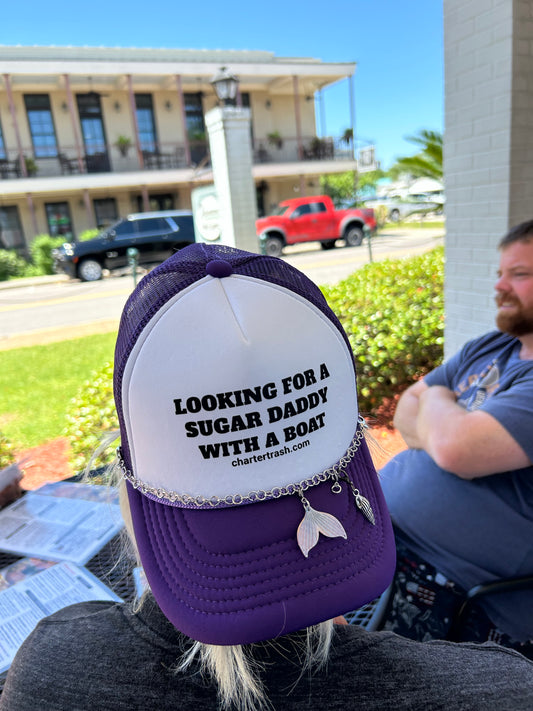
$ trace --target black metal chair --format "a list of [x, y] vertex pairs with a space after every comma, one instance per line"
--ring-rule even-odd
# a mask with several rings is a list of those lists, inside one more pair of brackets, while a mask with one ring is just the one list
[[[515, 592], [527, 590], [533, 591], [533, 574], [531, 575], [521, 576], [505, 579], [497, 580], [482, 584], [476, 585], [467, 592], [465, 599], [455, 614], [447, 639], [451, 641], [461, 641], [461, 632], [465, 625], [472, 607], [475, 604], [482, 598], [503, 593]], [[533, 643], [529, 645], [530, 652], [533, 656]]]
[[[464, 600], [455, 612], [446, 639], [448, 641], [459, 642], [464, 640], [463, 630], [465, 629], [473, 605], [483, 597], [505, 593], [529, 590], [533, 591], [533, 575], [529, 575], [497, 580], [475, 586], [467, 592]], [[392, 585], [379, 597], [360, 608], [345, 614], [344, 616], [349, 624], [356, 624], [371, 631], [381, 630], [384, 625], [391, 601]], [[520, 648], [520, 652], [529, 659], [533, 659], [533, 641], [524, 643]]]
[[71, 159], [67, 157], [64, 153], [58, 153], [58, 158], [60, 166], [61, 172], [63, 175], [67, 174], [71, 174], [80, 173], [80, 168], [79, 163], [77, 159]]
[[0, 178], [4, 179], [8, 179], [11, 177], [16, 177], [18, 178], [22, 176], [22, 173], [19, 159], [11, 160], [5, 158], [0, 160]]

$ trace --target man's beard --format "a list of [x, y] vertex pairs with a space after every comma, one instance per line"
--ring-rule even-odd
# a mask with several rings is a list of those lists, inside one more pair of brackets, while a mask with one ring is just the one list
[[533, 333], [533, 309], [524, 309], [518, 300], [509, 296], [496, 296], [496, 302], [499, 308], [502, 302], [511, 303], [515, 306], [515, 310], [510, 312], [499, 310], [496, 317], [496, 324], [499, 330], [513, 336], [518, 337]]

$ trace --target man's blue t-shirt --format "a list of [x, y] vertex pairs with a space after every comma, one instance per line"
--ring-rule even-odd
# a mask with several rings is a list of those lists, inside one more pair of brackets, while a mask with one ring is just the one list
[[[383, 490], [395, 525], [405, 534], [407, 544], [442, 573], [466, 589], [478, 584], [499, 578], [533, 573], [533, 466], [466, 481], [438, 467], [425, 451], [409, 449], [393, 458], [381, 471]], [[533, 361], [519, 359], [520, 341], [506, 334], [491, 332], [466, 344], [456, 355], [425, 377], [427, 385], [443, 385], [453, 390], [459, 403], [469, 410], [480, 409], [488, 413], [507, 429], [533, 462]], [[493, 622], [503, 631], [518, 640], [533, 639], [533, 591], [487, 597], [483, 604]]]

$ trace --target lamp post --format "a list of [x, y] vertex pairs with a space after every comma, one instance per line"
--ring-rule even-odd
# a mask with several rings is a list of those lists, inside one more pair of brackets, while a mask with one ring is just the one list
[[221, 104], [226, 106], [235, 105], [239, 81], [234, 75], [230, 74], [224, 65], [213, 77], [210, 82], [214, 89], [218, 99]]
[[249, 109], [236, 106], [235, 101], [238, 89], [238, 79], [228, 71], [226, 67], [221, 67], [211, 81], [220, 104], [206, 114], [205, 119], [209, 140], [214, 183], [219, 206], [220, 242], [248, 251], [258, 253], [260, 250], [255, 228], [255, 222], [257, 218], [256, 193], [252, 172], [252, 152], [250, 128], [251, 115]]

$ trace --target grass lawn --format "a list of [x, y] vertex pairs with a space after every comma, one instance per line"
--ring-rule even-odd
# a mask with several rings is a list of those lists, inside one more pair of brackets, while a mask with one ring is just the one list
[[0, 431], [10, 439], [17, 449], [24, 449], [38, 445], [62, 435], [65, 424], [65, 411], [68, 403], [91, 374], [113, 358], [116, 333], [106, 333], [45, 345], [0, 351]]
[[394, 229], [403, 230], [407, 228], [411, 229], [424, 229], [445, 228], [445, 224], [444, 220], [433, 220], [429, 221], [411, 220], [409, 221], [387, 222], [378, 230], [385, 230], [389, 231]]

